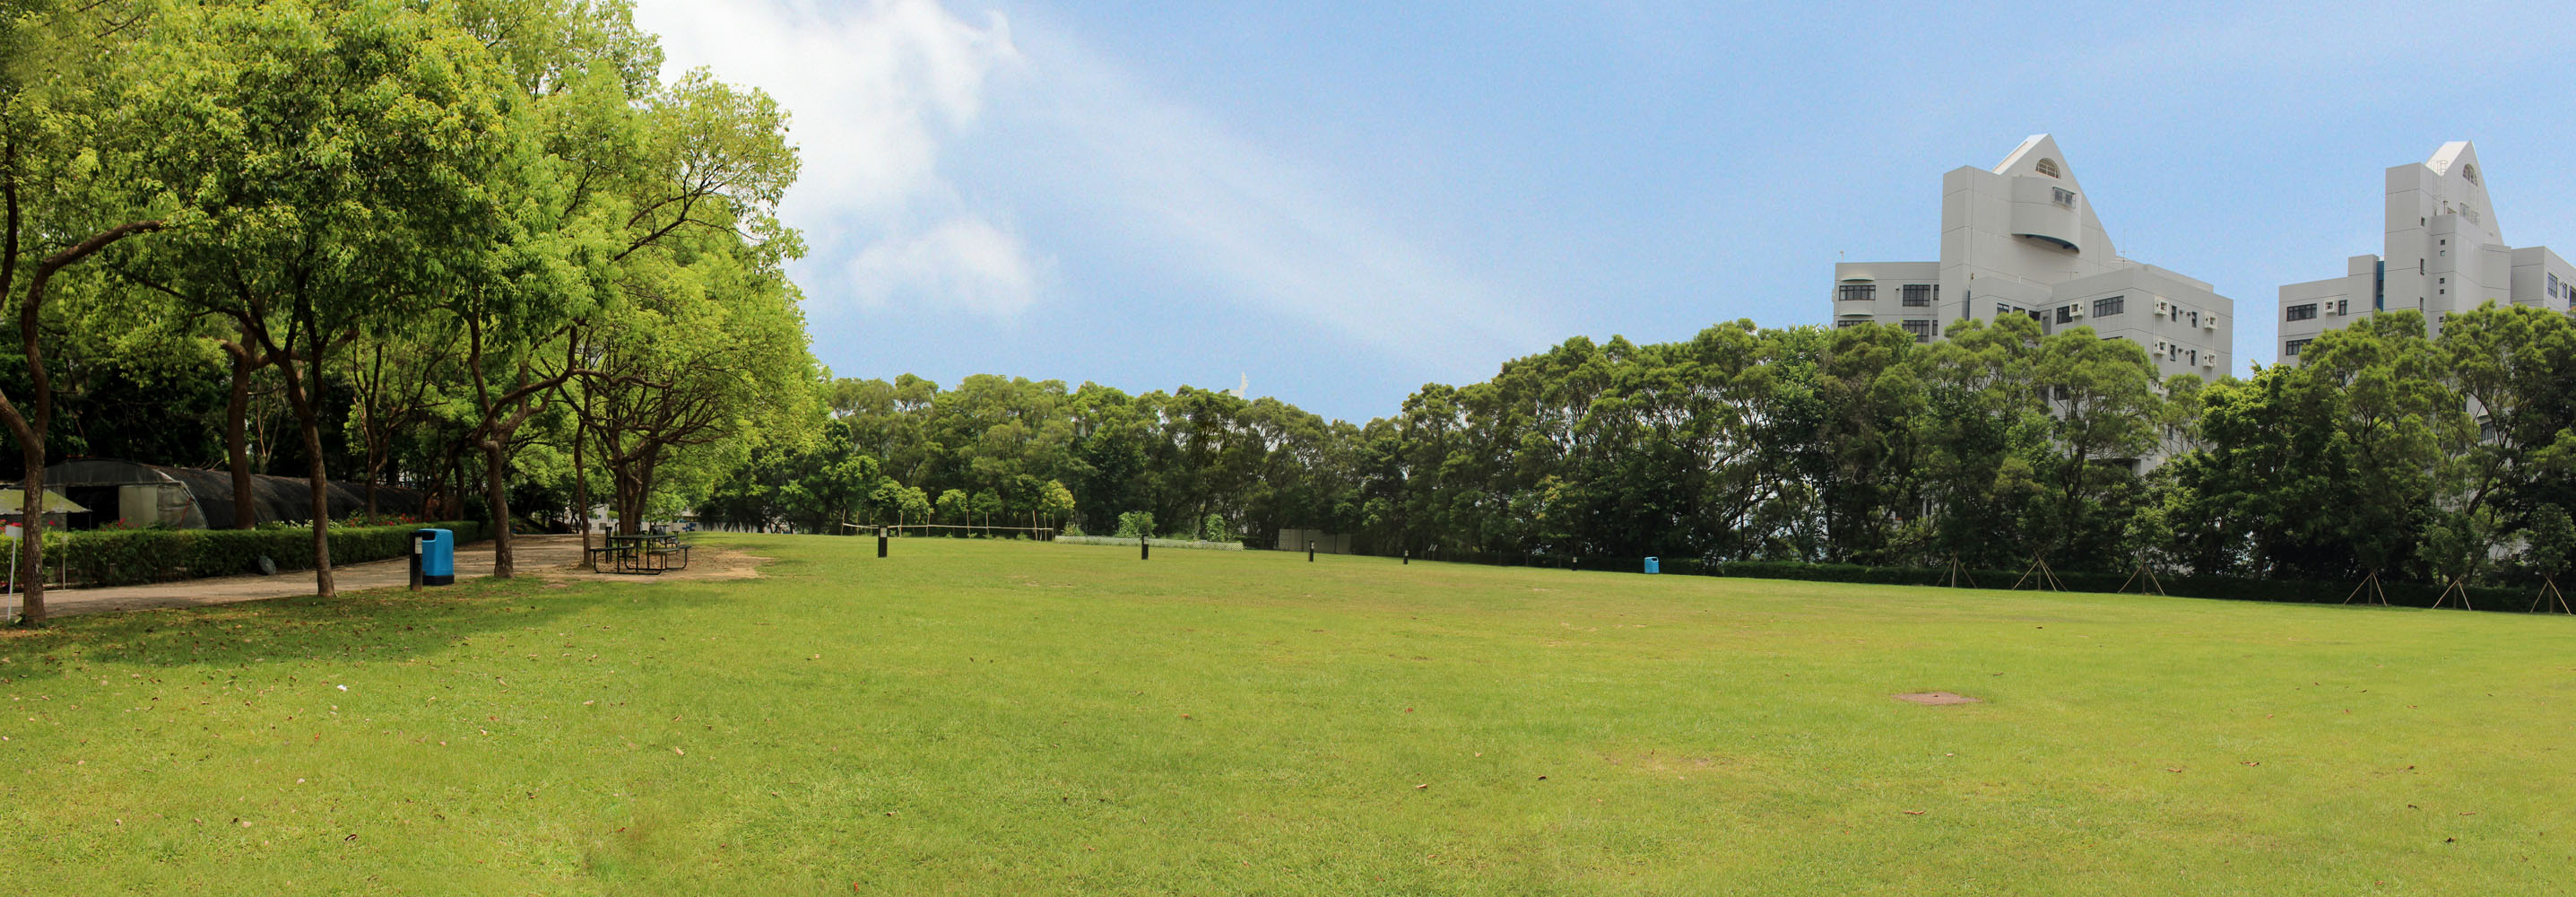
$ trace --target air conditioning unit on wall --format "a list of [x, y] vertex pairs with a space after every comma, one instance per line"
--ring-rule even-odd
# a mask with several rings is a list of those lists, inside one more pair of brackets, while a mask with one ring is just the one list
[[2153, 313], [2157, 316], [2170, 316], [2173, 311], [2170, 301], [2158, 300], [2155, 305]]
[[2219, 359], [2216, 353], [2207, 353], [2202, 356], [2201, 361], [2201, 366], [2205, 368], [2217, 368]]
[[2212, 314], [2203, 316], [2202, 325], [2203, 329], [2211, 331], [2218, 329], [2220, 323], [2219, 316]]

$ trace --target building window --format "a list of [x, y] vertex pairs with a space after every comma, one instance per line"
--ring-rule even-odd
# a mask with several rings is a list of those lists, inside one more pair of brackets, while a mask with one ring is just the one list
[[2552, 298], [2556, 298], [2560, 296], [2561, 288], [2561, 284], [2559, 279], [2555, 273], [2549, 273], [2547, 281], [2547, 287], [2548, 295]]
[[1995, 315], [1997, 319], [2001, 318], [2012, 313], [2013, 309], [2007, 305], [1998, 303], [1995, 307]]
[[2197, 349], [2186, 351], [2186, 360], [2187, 364], [2197, 364], [2198, 360], [2197, 355]]
[[1873, 284], [1847, 284], [1839, 286], [1839, 298], [1843, 301], [1873, 301], [1875, 297], [1875, 288]]
[[2035, 168], [2037, 173], [2054, 178], [2061, 177], [2060, 169], [2056, 161], [2050, 158], [2043, 158], [2036, 163]]
[[2188, 319], [2191, 326], [2197, 327], [2199, 323], [2199, 313], [2195, 310], [2188, 312]]
[[1934, 304], [1938, 294], [1938, 285], [1908, 284], [1900, 288], [1902, 305], [1906, 307], [1929, 307]]
[[2070, 209], [2074, 207], [2076, 196], [2073, 192], [2060, 188], [2052, 188], [2052, 198], [2055, 204]]
[[2337, 300], [2336, 304], [2336, 314], [2339, 316], [2349, 314], [2349, 300]]
[[1933, 321], [1929, 320], [1910, 319], [1902, 321], [1901, 325], [1905, 331], [1915, 336], [1918, 342], [1929, 342], [1933, 336], [1938, 335]]
[[2287, 309], [2286, 320], [2293, 321], [2311, 320], [2317, 318], [2319, 313], [2319, 306], [2313, 303], [2291, 306]]
[[2285, 357], [2295, 357], [2299, 356], [2312, 339], [2298, 339], [2285, 342], [2283, 353]]
[[1864, 319], [1848, 319], [1835, 322], [1838, 329], [1862, 326], [1873, 322]]
[[2051, 393], [2054, 400], [2061, 401], [2068, 401], [2071, 397], [2071, 392], [2068, 387], [2061, 385], [2051, 386]]
[[2114, 296], [2094, 301], [2092, 315], [2097, 318], [2118, 315], [2124, 311], [2125, 296]]
[[2069, 305], [2057, 308], [2055, 312], [2055, 322], [2059, 324], [2067, 324], [2072, 322], [2076, 306]]

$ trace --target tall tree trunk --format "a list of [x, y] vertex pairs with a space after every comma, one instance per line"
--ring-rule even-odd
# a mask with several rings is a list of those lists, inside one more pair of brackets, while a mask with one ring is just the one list
[[576, 417], [576, 430], [572, 454], [572, 467], [575, 480], [574, 487], [575, 519], [581, 534], [584, 566], [591, 566], [593, 543], [591, 529], [590, 499], [584, 462], [584, 447], [586, 436], [587, 395], [585, 394], [580, 412]]
[[22, 496], [20, 517], [23, 522], [19, 549], [18, 570], [22, 613], [26, 626], [43, 626], [46, 622], [42, 546], [42, 525], [44, 518], [44, 466], [46, 451], [42, 435], [26, 428], [15, 413], [8, 415], [10, 427], [20, 438], [26, 472], [21, 484]]
[[233, 360], [230, 389], [226, 411], [226, 449], [233, 490], [233, 529], [254, 529], [257, 523], [255, 493], [248, 450], [247, 419], [252, 377], [261, 365], [256, 363], [248, 346], [252, 341], [246, 335], [243, 346], [232, 348]]
[[[25, 414], [6, 395], [0, 395], [0, 416], [20, 441], [26, 470], [21, 484], [23, 524], [20, 553], [22, 575], [32, 576], [32, 584], [25, 590], [21, 605], [28, 626], [42, 626], [46, 622], [42, 568], [42, 533], [45, 514], [44, 471], [54, 399], [41, 345], [41, 310], [48, 281], [56, 272], [126, 237], [161, 229], [161, 222], [151, 221], [120, 225], [44, 259], [34, 271], [20, 307], [19, 325], [29, 377], [32, 414]], [[21, 216], [14, 177], [5, 182], [7, 243], [11, 264], [0, 276], [0, 285], [14, 280]], [[0, 162], [15, 163], [13, 146], [7, 158]]]
[[[329, 484], [320, 433], [319, 417], [322, 398], [322, 349], [326, 342], [315, 332], [308, 341], [311, 348], [307, 372], [298, 372], [291, 351], [281, 363], [285, 376], [287, 397], [297, 417], [303, 445], [308, 455], [308, 480], [317, 595], [324, 598], [336, 597], [336, 586], [332, 570], [328, 537], [329, 513]], [[308, 318], [305, 327], [309, 331], [312, 325]]]
[[514, 561], [512, 551], [511, 524], [506, 495], [505, 469], [506, 439], [487, 436], [483, 443], [487, 466], [487, 497], [494, 519], [495, 560], [492, 576], [500, 580], [514, 577]]

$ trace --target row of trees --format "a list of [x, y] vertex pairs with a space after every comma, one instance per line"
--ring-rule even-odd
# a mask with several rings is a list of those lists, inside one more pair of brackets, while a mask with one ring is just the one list
[[2454, 315], [2433, 336], [2415, 313], [2381, 313], [2311, 343], [2302, 366], [2276, 366], [2209, 384], [2193, 374], [2162, 379], [2141, 347], [2078, 327], [2048, 334], [2030, 318], [1958, 322], [1933, 344], [1891, 327], [1760, 329], [1746, 321], [1714, 326], [1685, 342], [1643, 345], [1576, 338], [1469, 386], [1425, 385], [1395, 415], [1359, 426], [1327, 421], [1280, 402], [1189, 388], [1133, 396], [1105, 387], [977, 376], [948, 391], [916, 377], [832, 382], [827, 449], [779, 447], [716, 489], [708, 510], [744, 524], [1067, 519], [1101, 532], [1142, 514], [1267, 545], [1284, 528], [1351, 533], [1367, 551], [1671, 557], [2016, 568], [2038, 557], [2061, 569], [2123, 572], [2145, 562], [2170, 572], [2353, 580], [2375, 573], [2447, 579], [2501, 576], [2508, 555], [2529, 572], [2553, 573], [2566, 557], [2568, 507], [2576, 505], [2576, 322], [2542, 309], [2506, 305]]
[[[569, 485], [573, 506], [587, 507], [595, 489], [630, 527], [674, 481], [717, 480], [761, 445], [811, 440], [822, 408], [795, 288], [780, 269], [802, 246], [773, 210], [798, 170], [782, 113], [770, 99], [694, 72], [666, 83], [654, 38], [635, 29], [623, 4], [547, 0], [204, 2], [169, 0], [18, 0], [0, 9], [0, 293], [11, 305], [23, 362], [0, 374], [0, 406], [31, 496], [66, 441], [83, 451], [122, 445], [182, 450], [215, 428], [244, 505], [259, 461], [294, 464], [313, 484], [318, 589], [331, 595], [326, 479], [405, 480], [429, 490], [440, 512], [481, 511], [498, 521], [496, 575], [510, 576], [512, 500], [523, 477]], [[58, 416], [65, 384], [78, 402], [138, 394], [150, 414]], [[27, 617], [42, 621], [41, 586], [28, 584]], [[22, 565], [37, 569], [43, 540], [26, 538]]]

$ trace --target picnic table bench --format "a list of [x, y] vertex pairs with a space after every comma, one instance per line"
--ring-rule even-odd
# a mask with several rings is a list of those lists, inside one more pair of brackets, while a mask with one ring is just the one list
[[602, 572], [653, 575], [687, 568], [691, 545], [681, 543], [675, 534], [641, 534], [637, 535], [613, 535], [606, 537], [607, 546], [590, 549], [592, 569]]

